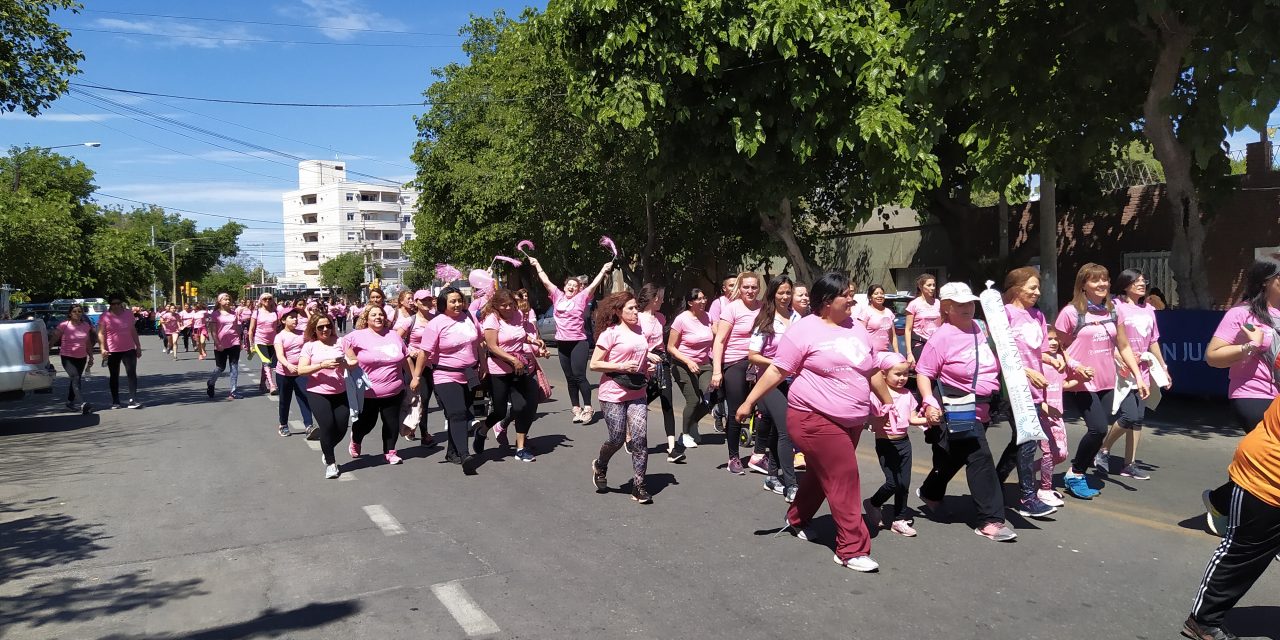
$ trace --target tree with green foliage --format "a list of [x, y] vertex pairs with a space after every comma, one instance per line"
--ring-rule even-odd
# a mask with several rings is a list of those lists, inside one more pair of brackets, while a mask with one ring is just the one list
[[802, 281], [814, 277], [814, 239], [866, 219], [879, 204], [910, 204], [914, 194], [937, 184], [938, 172], [918, 108], [904, 99], [903, 88], [918, 72], [903, 51], [910, 30], [888, 0], [838, 4], [814, 0], [757, 0], [747, 3], [695, 0], [679, 3], [632, 4], [601, 0], [553, 0], [539, 24], [541, 36], [565, 51], [574, 72], [569, 87], [571, 104], [597, 125], [613, 125], [642, 134], [658, 171], [691, 170], [733, 187], [747, 199], [761, 226], [779, 241]]
[[50, 298], [79, 292], [78, 283], [82, 282], [79, 259], [81, 254], [78, 244], [81, 240], [69, 203], [35, 197], [28, 193], [14, 193], [0, 187], [0, 258], [0, 281], [33, 294]]
[[338, 287], [344, 295], [352, 295], [359, 292], [365, 276], [365, 260], [363, 254], [356, 252], [346, 252], [324, 262], [319, 266], [321, 287]]
[[55, 10], [78, 11], [83, 5], [72, 0], [0, 0], [0, 112], [10, 112], [20, 109], [35, 117], [68, 89], [68, 77], [80, 73], [78, 63], [84, 59], [83, 54], [71, 48], [68, 43], [71, 33], [50, 20], [50, 13]]
[[234, 300], [243, 297], [245, 286], [255, 282], [250, 273], [243, 265], [235, 261], [228, 261], [215, 267], [198, 280], [198, 287], [202, 297], [212, 298], [222, 292], [228, 292]]
[[725, 184], [688, 170], [657, 172], [649, 165], [642, 138], [631, 132], [594, 126], [570, 110], [564, 98], [570, 71], [562, 55], [545, 41], [532, 38], [532, 10], [515, 22], [500, 12], [492, 18], [474, 18], [463, 31], [468, 64], [452, 64], [435, 72], [439, 79], [426, 90], [432, 109], [416, 119], [420, 135], [413, 157], [420, 170], [413, 184], [420, 192], [416, 238], [406, 245], [416, 271], [429, 274], [437, 261], [485, 267], [496, 254], [514, 254], [516, 240], [527, 238], [538, 244], [538, 256], [551, 273], [588, 272], [607, 257], [596, 243], [601, 235], [611, 235], [623, 253], [616, 264], [633, 286], [643, 280], [677, 278], [696, 273], [715, 281], [715, 257], [705, 251], [711, 245], [736, 259], [758, 247], [745, 224], [752, 222], [740, 206], [729, 206], [736, 196]]

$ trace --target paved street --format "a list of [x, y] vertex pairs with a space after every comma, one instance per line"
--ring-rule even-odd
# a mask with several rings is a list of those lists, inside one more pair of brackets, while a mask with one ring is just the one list
[[[324, 481], [320, 453], [300, 436], [275, 436], [276, 400], [251, 393], [244, 401], [206, 400], [202, 381], [213, 366], [186, 353], [175, 364], [146, 336], [139, 395], [146, 408], [68, 417], [62, 409], [66, 378], [48, 395], [0, 406], [0, 636], [7, 639], [424, 638], [1069, 638], [1175, 638], [1216, 538], [1204, 532], [1199, 490], [1221, 482], [1239, 434], [1214, 425], [1227, 423], [1226, 414], [1183, 399], [1154, 418], [1141, 452], [1154, 479], [1145, 482], [1109, 477], [1100, 499], [1070, 502], [1051, 522], [1031, 522], [1010, 514], [1020, 539], [1001, 545], [976, 536], [963, 520], [972, 513], [963, 479], [951, 485], [953, 522], [942, 524], [918, 517], [915, 540], [880, 531], [871, 549], [882, 570], [866, 576], [832, 563], [833, 525], [825, 510], [816, 522], [825, 539], [816, 544], [774, 534], [784, 515], [782, 497], [760, 490], [761, 475], [729, 476], [717, 437], [690, 451], [688, 464], [669, 464], [656, 452], [649, 460], [653, 505], [637, 506], [619, 488], [631, 476], [625, 455], [611, 464], [609, 495], [593, 492], [588, 468], [602, 438], [604, 424], [570, 425], [557, 361], [545, 360], [560, 400], [543, 406], [531, 439], [538, 461], [528, 465], [492, 450], [474, 478], [443, 462], [443, 448], [403, 447], [404, 466], [386, 466], [378, 455], [351, 462], [342, 447], [343, 477]], [[1280, 638], [1280, 569], [1278, 564], [1254, 587], [1227, 621], [1243, 637]], [[883, 480], [867, 437], [860, 448], [864, 496]], [[104, 372], [96, 369], [88, 384], [94, 405], [109, 405]], [[923, 477], [929, 451], [916, 433], [915, 487]], [[651, 414], [650, 444], [662, 442], [660, 413]], [[256, 389], [257, 372], [240, 375], [244, 388]], [[439, 435], [443, 416], [433, 411], [429, 426]], [[1007, 442], [1005, 426], [993, 438], [993, 449]], [[1072, 447], [1084, 427], [1071, 426]]]

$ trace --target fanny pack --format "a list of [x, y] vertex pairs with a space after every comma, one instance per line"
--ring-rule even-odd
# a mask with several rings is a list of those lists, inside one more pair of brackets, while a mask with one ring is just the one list
[[450, 367], [437, 364], [434, 367], [435, 370], [450, 372], [458, 372], [463, 373], [466, 379], [468, 388], [473, 390], [481, 386], [478, 370], [475, 366], [469, 367]]
[[976, 395], [979, 370], [979, 337], [982, 332], [980, 325], [974, 336], [974, 359], [975, 363], [971, 386], [967, 390], [955, 388], [945, 384], [939, 379], [937, 384], [942, 396], [942, 406], [945, 424], [949, 437], [956, 439], [974, 438], [980, 433], [978, 428], [980, 424], [977, 417], [977, 407], [981, 404], [990, 404], [997, 394]]
[[641, 373], [607, 373], [606, 375], [623, 388], [631, 390], [640, 390], [647, 389], [648, 383], [647, 377]]

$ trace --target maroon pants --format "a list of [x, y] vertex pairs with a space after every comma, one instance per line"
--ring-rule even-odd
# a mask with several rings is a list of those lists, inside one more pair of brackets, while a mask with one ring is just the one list
[[828, 501], [837, 530], [836, 555], [843, 559], [870, 555], [870, 537], [861, 513], [860, 479], [855, 449], [863, 430], [861, 426], [850, 428], [843, 427], [820, 414], [787, 408], [787, 427], [794, 445], [805, 454], [806, 472], [799, 484], [797, 495], [787, 514], [788, 521], [795, 526], [806, 526], [824, 501]]

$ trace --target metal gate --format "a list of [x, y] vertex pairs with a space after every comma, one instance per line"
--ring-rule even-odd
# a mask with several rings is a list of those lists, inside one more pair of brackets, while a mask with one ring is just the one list
[[1170, 252], [1166, 251], [1127, 253], [1123, 254], [1123, 264], [1125, 269], [1135, 268], [1141, 270], [1146, 276], [1148, 283], [1148, 292], [1153, 288], [1158, 288], [1163, 292], [1166, 303], [1171, 307], [1177, 306], [1178, 300], [1176, 285], [1169, 263]]

